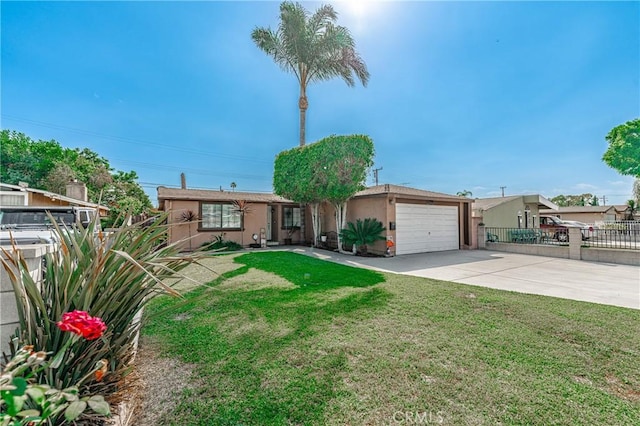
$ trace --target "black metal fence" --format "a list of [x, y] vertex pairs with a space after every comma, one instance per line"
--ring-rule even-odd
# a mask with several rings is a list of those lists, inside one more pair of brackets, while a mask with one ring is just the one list
[[[544, 229], [536, 228], [509, 228], [485, 227], [486, 242], [494, 242], [518, 244], [569, 245], [569, 230], [566, 228], [548, 228]], [[589, 247], [640, 250], [640, 226], [634, 227], [613, 227], [603, 228], [591, 227], [580, 230], [581, 240], [581, 246]]]
[[633, 224], [632, 222], [631, 226], [619, 226], [613, 227], [595, 228], [592, 233], [592, 237], [583, 242], [583, 245], [590, 247], [615, 248], [620, 249], [625, 249], [640, 250], [640, 223]]
[[559, 229], [555, 230], [551, 229], [529, 228], [510, 228], [486, 227], [486, 242], [493, 242], [512, 243], [521, 244], [539, 244], [562, 245], [568, 245], [569, 237], [567, 229]]

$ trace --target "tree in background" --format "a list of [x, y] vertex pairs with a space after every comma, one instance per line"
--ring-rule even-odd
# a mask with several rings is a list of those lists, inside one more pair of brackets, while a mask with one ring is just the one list
[[636, 211], [638, 210], [638, 205], [635, 200], [631, 199], [627, 202], [628, 207], [629, 207], [626, 220], [634, 220]]
[[549, 199], [550, 201], [557, 205], [561, 207], [576, 206], [585, 206], [590, 205], [595, 206], [599, 205], [597, 196], [590, 193], [586, 193], [579, 195], [559, 195]]
[[329, 80], [339, 76], [352, 88], [355, 84], [353, 73], [366, 88], [369, 76], [366, 65], [355, 49], [355, 42], [347, 28], [336, 25], [337, 14], [331, 5], [321, 5], [312, 16], [299, 3], [285, 2], [280, 4], [280, 22], [277, 31], [266, 28], [255, 28], [251, 36], [256, 45], [275, 61], [283, 70], [294, 73], [299, 83], [300, 92], [299, 99], [300, 121], [300, 147], [305, 145], [307, 99], [306, 93], [307, 85], [311, 82]]
[[456, 193], [457, 196], [464, 197], [470, 197], [473, 195], [471, 191], [465, 189], [465, 190], [460, 191]]
[[75, 179], [86, 184], [89, 201], [111, 207], [110, 218], [111, 224], [119, 216], [140, 214], [149, 210], [152, 206], [148, 196], [137, 182], [138, 177], [135, 171], [128, 172], [118, 171], [114, 172], [107, 160], [89, 149], [78, 149], [64, 148], [55, 140], [45, 141], [41, 140], [35, 141], [22, 133], [3, 129], [0, 133], [0, 181], [11, 184], [26, 182], [33, 188], [64, 194], [68, 181]]
[[623, 175], [628, 175], [640, 177], [640, 119], [635, 119], [615, 127], [609, 132], [605, 138], [609, 144], [607, 151], [603, 154], [603, 160], [606, 164], [615, 169]]
[[46, 178], [57, 162], [61, 162], [64, 157], [63, 148], [55, 141], [33, 141], [23, 133], [3, 129], [0, 133], [0, 180], [5, 183], [14, 184], [21, 182], [27, 182], [30, 186], [43, 189]]

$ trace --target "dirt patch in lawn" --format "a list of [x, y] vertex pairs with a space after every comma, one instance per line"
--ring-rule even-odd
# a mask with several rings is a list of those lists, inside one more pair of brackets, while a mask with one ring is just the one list
[[229, 255], [218, 255], [205, 258], [199, 261], [199, 264], [191, 264], [181, 271], [179, 274], [189, 278], [171, 278], [164, 281], [165, 283], [181, 293], [185, 293], [203, 284], [206, 284], [216, 279], [223, 274], [242, 267], [241, 264], [234, 263], [234, 258], [243, 253], [241, 252]]
[[136, 385], [132, 389], [131, 400], [137, 401], [133, 411], [129, 424], [140, 426], [152, 426], [169, 423], [167, 417], [174, 409], [183, 390], [191, 388], [195, 385], [192, 378], [193, 365], [187, 364], [173, 358], [159, 356], [161, 347], [151, 338], [145, 336], [141, 341], [135, 364], [135, 373], [138, 379]]

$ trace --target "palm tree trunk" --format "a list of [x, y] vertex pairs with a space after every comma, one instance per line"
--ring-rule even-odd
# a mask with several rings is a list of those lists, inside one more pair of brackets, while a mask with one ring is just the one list
[[[300, 146], [305, 146], [306, 128], [306, 111], [308, 107], [308, 103], [306, 95], [306, 89], [305, 84], [301, 83], [300, 86], [300, 96], [299, 100], [300, 116]], [[303, 245], [306, 243], [305, 220], [306, 206], [303, 202], [300, 205], [300, 238]]]
[[305, 146], [306, 140], [305, 141], [306, 135], [306, 111], [308, 107], [308, 102], [306, 96], [303, 89], [301, 89], [301, 94], [299, 99], [300, 117], [300, 146]]

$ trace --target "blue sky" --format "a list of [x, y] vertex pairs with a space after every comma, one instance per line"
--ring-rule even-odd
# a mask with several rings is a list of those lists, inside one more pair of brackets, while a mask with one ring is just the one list
[[[607, 146], [604, 137], [612, 127], [640, 116], [640, 2], [370, 2], [331, 2], [339, 14], [339, 23], [350, 28], [371, 75], [368, 87], [349, 88], [342, 80], [316, 83], [308, 89], [307, 140], [311, 142], [332, 134], [364, 133], [372, 136], [376, 149], [375, 167], [382, 167], [378, 181], [449, 193], [470, 189], [475, 197], [499, 196], [502, 185], [506, 194], [539, 193], [547, 197], [588, 192], [607, 197], [607, 204], [624, 203], [630, 198], [633, 178], [623, 177], [600, 161]], [[180, 186], [180, 172], [185, 172], [189, 188], [227, 188], [236, 181], [238, 191], [271, 191], [274, 155], [298, 144], [298, 83], [293, 75], [285, 73], [251, 42], [250, 34], [255, 26], [278, 26], [279, 2], [1, 2], [1, 128], [22, 131], [34, 139], [54, 139], [67, 147], [88, 147], [108, 159], [117, 170], [136, 170], [143, 186], [155, 204], [157, 185]], [[303, 2], [307, 10], [314, 11], [320, 3]]]

